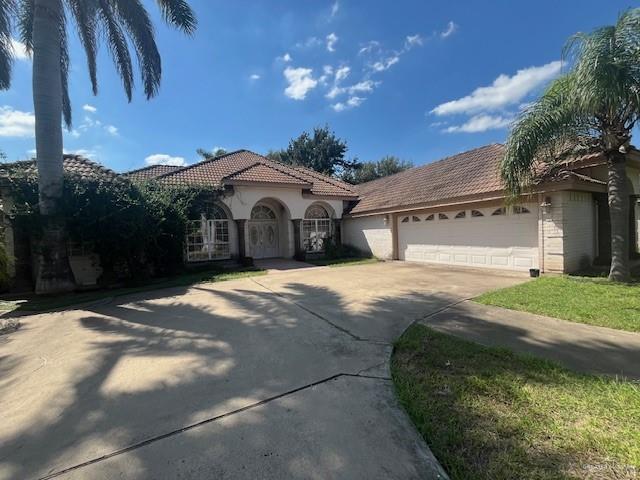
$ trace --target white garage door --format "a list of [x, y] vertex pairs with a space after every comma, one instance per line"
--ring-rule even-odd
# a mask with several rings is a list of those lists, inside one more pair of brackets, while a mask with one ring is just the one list
[[399, 255], [401, 260], [517, 270], [525, 270], [538, 267], [538, 242], [537, 205], [520, 205], [509, 208], [499, 207], [437, 212], [428, 214], [402, 215], [398, 216], [398, 237]]

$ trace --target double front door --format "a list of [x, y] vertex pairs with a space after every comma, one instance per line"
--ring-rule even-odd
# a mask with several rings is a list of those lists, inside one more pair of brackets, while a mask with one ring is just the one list
[[278, 257], [278, 233], [277, 222], [269, 220], [253, 220], [249, 222], [249, 241], [250, 255], [255, 259]]

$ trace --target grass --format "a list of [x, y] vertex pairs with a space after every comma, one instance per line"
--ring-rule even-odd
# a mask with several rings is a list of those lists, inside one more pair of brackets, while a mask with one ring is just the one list
[[240, 269], [212, 269], [204, 271], [186, 273], [172, 277], [157, 279], [141, 285], [111, 289], [106, 289], [72, 293], [64, 295], [50, 296], [36, 296], [32, 294], [24, 297], [7, 300], [0, 300], [0, 312], [16, 311], [33, 312], [49, 311], [74, 305], [96, 301], [103, 299], [164, 288], [184, 286], [188, 286], [197, 283], [210, 283], [267, 274], [265, 270], [254, 268], [244, 268]]
[[309, 259], [304, 262], [319, 266], [323, 266], [336, 267], [367, 264], [377, 263], [381, 261], [376, 258], [348, 257], [349, 258], [326, 259]]
[[640, 283], [630, 284], [613, 283], [601, 278], [561, 276], [563, 277], [543, 277], [518, 285], [498, 290], [484, 294], [474, 300], [479, 303], [539, 314], [582, 323], [635, 332], [640, 332]]
[[392, 361], [392, 374], [399, 399], [432, 450], [452, 479], [518, 479], [527, 480], [576, 479], [636, 479], [640, 471], [640, 384], [615, 379], [578, 374], [543, 360], [514, 354], [503, 349], [485, 347], [436, 332], [421, 325], [414, 325], [397, 341]]

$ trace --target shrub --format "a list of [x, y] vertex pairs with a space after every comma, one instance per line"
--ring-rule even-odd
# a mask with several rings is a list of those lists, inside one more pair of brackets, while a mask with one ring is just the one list
[[[102, 283], [108, 282], [117, 277], [140, 279], [155, 275], [174, 273], [182, 267], [186, 221], [190, 218], [199, 218], [199, 212], [206, 208], [206, 203], [217, 199], [218, 191], [211, 189], [167, 186], [152, 182], [136, 184], [124, 178], [110, 178], [84, 179], [66, 175], [63, 190], [62, 213], [65, 218], [70, 242], [90, 246], [99, 257], [103, 271]], [[16, 206], [12, 216], [17, 227], [26, 229], [35, 246], [42, 230], [38, 208], [37, 179], [30, 177], [12, 178], [11, 187]]]

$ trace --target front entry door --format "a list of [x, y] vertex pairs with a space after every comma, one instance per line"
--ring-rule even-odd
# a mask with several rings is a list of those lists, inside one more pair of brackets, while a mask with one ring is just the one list
[[255, 259], [278, 257], [278, 235], [277, 222], [261, 220], [262, 221], [251, 221], [249, 224], [249, 241], [251, 256]]

